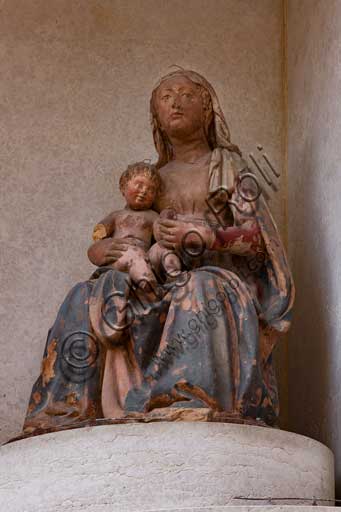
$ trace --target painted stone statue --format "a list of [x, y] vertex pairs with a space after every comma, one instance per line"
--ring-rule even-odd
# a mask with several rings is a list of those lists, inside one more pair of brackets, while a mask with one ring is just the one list
[[[94, 234], [95, 241], [88, 251], [89, 258], [98, 268], [88, 281], [78, 284], [69, 292], [48, 335], [41, 373], [33, 388], [23, 432], [30, 433], [82, 425], [101, 419], [110, 422], [167, 420], [232, 421], [276, 426], [279, 407], [272, 353], [279, 336], [289, 329], [294, 298], [294, 286], [284, 250], [275, 225], [262, 194], [251, 198], [250, 189], [241, 194], [240, 179], [248, 170], [238, 147], [231, 143], [229, 131], [215, 91], [205, 78], [193, 71], [177, 70], [162, 78], [153, 91], [150, 103], [153, 135], [159, 158], [156, 164], [162, 183], [144, 183], [144, 189], [129, 196], [126, 189], [122, 189], [133, 213], [118, 226], [116, 211], [97, 225]], [[126, 266], [120, 264], [137, 248], [135, 216], [142, 222], [148, 210], [149, 226], [153, 222], [153, 236], [135, 257], [145, 264], [141, 282], [140, 265], [134, 275], [132, 259]]]

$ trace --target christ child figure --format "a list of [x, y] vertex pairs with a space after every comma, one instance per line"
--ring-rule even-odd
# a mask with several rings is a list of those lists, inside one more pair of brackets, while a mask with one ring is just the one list
[[147, 255], [152, 243], [153, 233], [153, 225], [158, 217], [157, 213], [151, 209], [160, 185], [160, 176], [155, 166], [145, 162], [138, 162], [128, 166], [121, 176], [119, 183], [120, 190], [126, 201], [125, 207], [110, 214], [94, 227], [93, 236], [94, 241], [109, 237], [116, 239], [124, 239], [127, 243], [128, 248], [118, 260], [112, 264], [113, 268], [128, 273], [133, 282], [142, 288], [150, 287], [156, 284], [156, 278], [151, 269]]

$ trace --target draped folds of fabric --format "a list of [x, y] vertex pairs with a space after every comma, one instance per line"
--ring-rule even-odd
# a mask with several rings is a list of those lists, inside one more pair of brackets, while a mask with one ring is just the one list
[[225, 148], [217, 148], [213, 151], [209, 174], [210, 194], [223, 187], [229, 192], [234, 225], [239, 225], [252, 218], [260, 228], [263, 249], [261, 262], [255, 267], [249, 264], [251, 256], [234, 255], [215, 261], [213, 251], [205, 251], [200, 260], [176, 279], [160, 284], [157, 289], [142, 293], [131, 286], [128, 275], [107, 267], [98, 269], [89, 281], [76, 285], [67, 296], [49, 333], [40, 376], [33, 388], [25, 424], [25, 431], [71, 424], [90, 418], [120, 418], [160, 411], [170, 420], [175, 409], [208, 409], [240, 418], [259, 420], [274, 426], [278, 416], [278, 395], [272, 360], [272, 351], [279, 335], [289, 329], [294, 296], [294, 288], [284, 249], [268, 207], [262, 195], [253, 201], [245, 201], [238, 191], [237, 180], [246, 169], [246, 164], [238, 155]]

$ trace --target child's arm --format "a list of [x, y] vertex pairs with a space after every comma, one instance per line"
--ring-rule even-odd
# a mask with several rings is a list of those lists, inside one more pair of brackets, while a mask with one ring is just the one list
[[93, 230], [92, 237], [94, 241], [102, 240], [103, 239], [109, 237], [113, 234], [115, 228], [115, 224], [116, 212], [112, 212], [97, 224], [95, 226]]

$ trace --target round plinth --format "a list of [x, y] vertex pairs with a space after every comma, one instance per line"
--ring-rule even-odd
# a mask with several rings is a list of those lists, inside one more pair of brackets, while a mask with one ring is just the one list
[[[231, 424], [194, 422], [178, 422], [98, 426], [53, 433], [21, 440], [1, 447], [0, 452], [0, 503], [6, 512], [125, 512], [192, 510], [230, 510], [238, 505], [270, 505], [266, 498], [277, 498], [276, 504], [312, 504], [313, 497], [331, 501], [334, 497], [334, 473], [332, 452], [323, 445], [306, 437], [275, 429]], [[285, 500], [297, 497], [297, 502]]]

